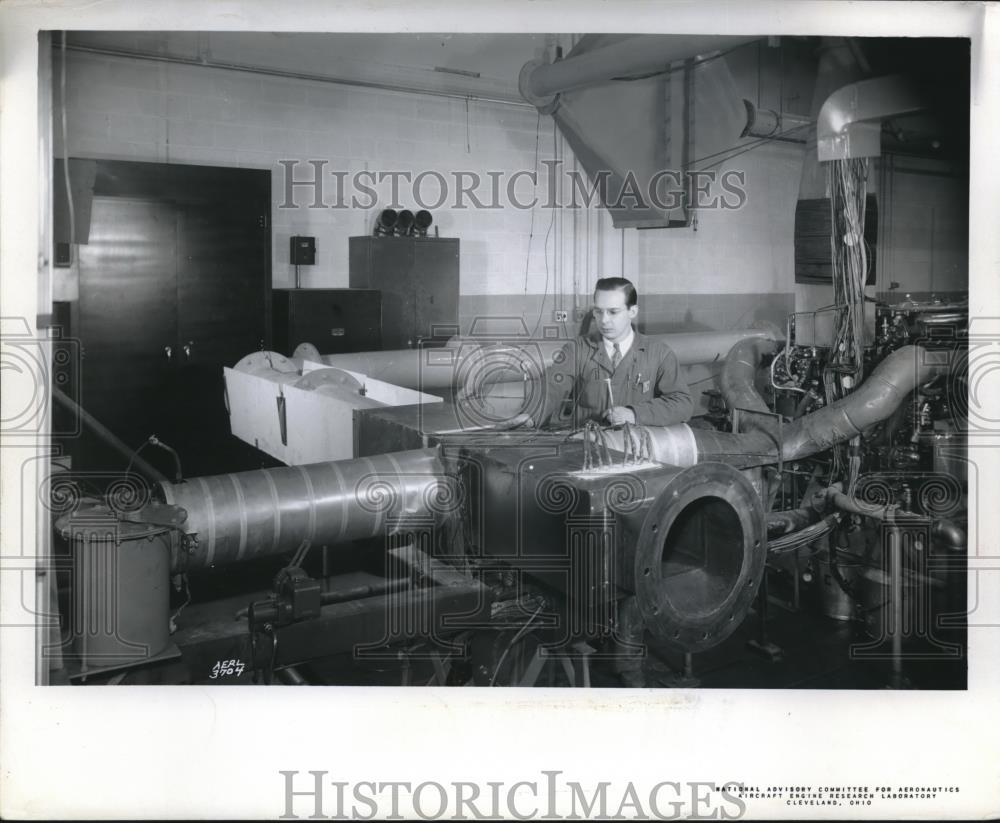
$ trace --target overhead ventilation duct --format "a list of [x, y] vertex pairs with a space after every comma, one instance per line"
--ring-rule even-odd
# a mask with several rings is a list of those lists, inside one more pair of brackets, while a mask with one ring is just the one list
[[537, 59], [524, 65], [518, 82], [522, 96], [544, 113], [551, 115], [589, 178], [590, 191], [565, 195], [567, 204], [586, 205], [596, 197], [609, 210], [614, 226], [647, 228], [689, 225], [693, 192], [687, 175], [698, 158], [712, 156], [730, 146], [746, 125], [747, 113], [722, 54], [756, 38], [667, 35], [589, 35], [582, 38], [565, 58], [549, 63]]
[[861, 81], [844, 86], [833, 92], [822, 105], [817, 122], [817, 140], [818, 158], [821, 162], [845, 159], [880, 156], [882, 120], [888, 117], [911, 113], [924, 108], [922, 97], [908, 79], [900, 75], [891, 75]]
[[556, 96], [564, 93], [617, 80], [639, 79], [644, 74], [663, 71], [670, 63], [687, 59], [697, 55], [731, 48], [753, 39], [719, 36], [635, 35], [608, 44], [608, 38], [584, 37], [565, 59], [550, 64], [540, 60], [530, 61], [522, 68], [519, 85], [523, 96], [537, 106], [557, 106]]
[[[819, 51], [815, 82], [809, 111], [811, 120], [815, 122], [826, 100], [838, 89], [866, 79], [866, 70], [858, 61], [858, 48], [852, 48], [848, 38], [829, 37], [822, 39]], [[801, 209], [803, 201], [814, 201], [816, 208], [825, 207], [828, 211], [827, 179], [825, 170], [821, 165], [818, 158], [816, 129], [808, 129], [806, 148], [800, 180], [798, 200]], [[797, 263], [796, 277], [802, 274]], [[829, 303], [828, 295], [824, 294], [824, 301]]]
[[811, 123], [809, 118], [786, 113], [780, 113], [773, 110], [760, 108], [744, 98], [743, 103], [746, 110], [746, 123], [740, 137], [765, 138], [794, 143], [806, 143], [806, 138], [801, 134], [803, 129]]

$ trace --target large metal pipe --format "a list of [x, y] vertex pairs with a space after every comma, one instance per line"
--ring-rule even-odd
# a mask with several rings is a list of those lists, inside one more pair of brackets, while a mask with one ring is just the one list
[[678, 358], [679, 364], [683, 366], [721, 361], [737, 343], [748, 340], [778, 341], [784, 339], [784, 332], [772, 327], [756, 329], [743, 329], [728, 331], [697, 332], [655, 335], [649, 336], [667, 344]]
[[650, 506], [638, 510], [642, 523], [634, 537], [634, 556], [631, 580], [621, 582], [627, 588], [634, 584], [638, 607], [646, 627], [659, 642], [680, 652], [702, 651], [720, 644], [739, 627], [750, 607], [764, 573], [766, 550], [766, 529], [761, 499], [750, 480], [735, 468], [719, 463], [706, 463], [674, 473]]
[[770, 410], [755, 387], [755, 380], [763, 354], [774, 354], [776, 347], [775, 341], [761, 338], [750, 338], [737, 342], [727, 354], [720, 376], [720, 389], [723, 397], [731, 411], [739, 410], [739, 431], [743, 432], [757, 428], [774, 435], [777, 428]]
[[849, 395], [790, 424], [784, 434], [783, 459], [792, 460], [824, 450], [860, 434], [889, 417], [916, 387], [950, 371], [954, 352], [947, 350], [931, 350], [918, 346], [904, 346], [886, 357], [857, 389]]
[[413, 518], [426, 519], [452, 511], [457, 498], [456, 486], [446, 475], [434, 449], [420, 449], [356, 459], [196, 478], [180, 484], [160, 483], [164, 500], [187, 511], [184, 532], [195, 537], [185, 550], [176, 551], [171, 563], [174, 572], [217, 566], [293, 551], [306, 546], [331, 545], [405, 530]]
[[[555, 357], [569, 341], [565, 340], [530, 339], [522, 342], [513, 337], [486, 342], [482, 338], [457, 336], [450, 339], [445, 347], [320, 355], [313, 345], [304, 344], [295, 351], [294, 358], [312, 360], [329, 366], [356, 372], [396, 385], [426, 391], [437, 389], [464, 388], [477, 382], [484, 373], [489, 373], [491, 383], [516, 382], [539, 375], [552, 364]], [[779, 340], [784, 335], [774, 328], [650, 335], [667, 344], [676, 355], [681, 366], [711, 363], [723, 360], [734, 345], [746, 339]]]
[[[731, 433], [679, 424], [667, 427], [646, 427], [651, 435], [653, 459], [673, 465], [688, 466], [707, 461], [722, 461], [741, 469], [803, 458], [847, 441], [890, 417], [917, 386], [937, 376], [947, 374], [952, 366], [952, 352], [945, 350], [928, 350], [918, 346], [905, 346], [890, 354], [856, 391], [826, 407], [794, 421], [783, 428], [779, 456], [777, 428], [758, 424], [745, 433]], [[731, 398], [742, 397], [752, 403], [752, 371], [747, 360], [729, 372]], [[609, 437], [612, 447], [621, 450], [622, 439], [619, 433], [612, 432]], [[747, 381], [741, 386], [736, 378]]]
[[876, 156], [880, 156], [881, 134], [881, 120], [886, 117], [911, 113], [925, 107], [925, 102], [912, 82], [899, 74], [869, 79], [843, 86], [832, 93], [822, 105], [817, 121], [817, 147], [819, 161]]
[[[853, 393], [813, 413], [794, 421], [784, 428], [780, 456], [785, 461], [794, 460], [814, 454], [851, 439], [891, 416], [917, 386], [937, 376], [947, 374], [952, 364], [952, 352], [947, 350], [929, 350], [919, 346], [905, 346], [890, 354]], [[716, 459], [741, 467], [764, 465], [777, 462], [779, 455], [776, 441], [771, 433], [758, 429], [745, 434], [731, 434], [696, 428], [693, 432], [696, 441], [699, 461]]]
[[[342, 461], [197, 478], [178, 484], [160, 483], [166, 502], [187, 510], [186, 533], [195, 535], [186, 552], [173, 558], [173, 570], [200, 568], [286, 552], [308, 545], [333, 544], [403, 530], [406, 518], [427, 518], [453, 511], [458, 492], [434, 449], [424, 449]], [[952, 353], [908, 345], [890, 354], [854, 393], [785, 427], [780, 458], [786, 461], [808, 456], [850, 439], [891, 416], [916, 386], [949, 371]], [[740, 434], [681, 426], [649, 427], [655, 460], [678, 467], [717, 460], [741, 468], [778, 463], [778, 444], [770, 433], [759, 428]], [[750, 369], [738, 367], [746, 379]]]
[[616, 78], [642, 74], [665, 69], [673, 62], [724, 49], [730, 49], [757, 39], [744, 37], [677, 35], [650, 35], [646, 34], [629, 37], [619, 42], [548, 64], [527, 64], [533, 68], [522, 72], [520, 85], [523, 96], [530, 101], [610, 81]]

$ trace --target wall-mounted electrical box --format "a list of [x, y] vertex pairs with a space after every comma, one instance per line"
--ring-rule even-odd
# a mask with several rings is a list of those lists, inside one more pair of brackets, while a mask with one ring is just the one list
[[292, 236], [290, 239], [290, 263], [294, 265], [314, 265], [316, 260], [316, 254], [315, 237], [309, 236]]

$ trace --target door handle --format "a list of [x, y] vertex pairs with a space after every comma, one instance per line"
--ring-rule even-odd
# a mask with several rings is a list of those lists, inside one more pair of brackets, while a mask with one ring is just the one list
[[171, 361], [173, 352], [172, 347], [168, 345], [164, 347], [165, 354], [168, 361]]

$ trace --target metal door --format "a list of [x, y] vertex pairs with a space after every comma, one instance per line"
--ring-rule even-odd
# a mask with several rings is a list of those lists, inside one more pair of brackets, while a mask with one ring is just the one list
[[[260, 204], [251, 199], [221, 199], [208, 203], [178, 204], [177, 291], [178, 355], [172, 399], [172, 414], [179, 443], [183, 446], [189, 474], [221, 458], [223, 448], [232, 445], [224, 396], [224, 366], [233, 366], [246, 355], [263, 347], [265, 340], [266, 290], [261, 287], [266, 277], [268, 231], [259, 219]], [[227, 453], [226, 465], [236, 465], [238, 456]]]
[[169, 374], [177, 357], [176, 282], [176, 219], [171, 203], [129, 198], [94, 197], [90, 243], [79, 247], [79, 335], [82, 347], [80, 403], [125, 442], [134, 447], [151, 434], [163, 434], [168, 400]]
[[414, 316], [413, 327], [415, 335], [424, 340], [446, 338], [458, 333], [459, 319], [459, 245], [457, 240], [447, 239], [415, 239], [411, 281]]

